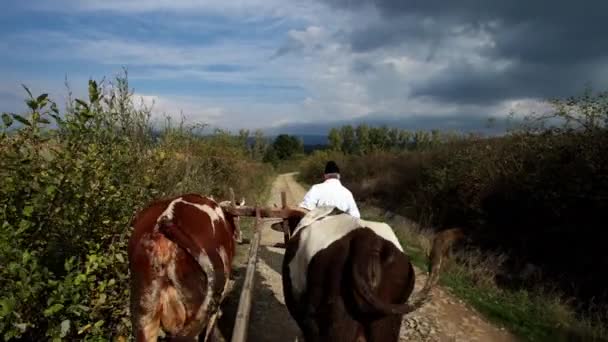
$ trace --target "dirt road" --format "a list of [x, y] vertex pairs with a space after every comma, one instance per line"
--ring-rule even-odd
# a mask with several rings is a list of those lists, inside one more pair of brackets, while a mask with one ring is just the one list
[[[294, 341], [299, 332], [297, 325], [290, 316], [284, 304], [281, 280], [281, 265], [284, 249], [272, 247], [275, 243], [282, 242], [282, 233], [270, 229], [270, 224], [277, 221], [267, 221], [264, 226], [259, 254], [255, 293], [253, 298], [251, 319], [248, 334], [248, 341], [259, 342], [265, 341], [272, 342]], [[478, 341], [482, 342], [491, 341], [509, 342], [517, 340], [505, 331], [489, 324], [477, 313], [459, 300], [452, 296], [443, 289], [438, 288], [431, 303], [404, 318], [401, 333], [401, 341]], [[286, 191], [288, 204], [295, 205], [301, 200], [306, 191], [294, 179], [292, 174], [282, 174], [274, 181], [268, 205], [281, 204], [280, 191]], [[225, 336], [229, 338], [231, 326], [230, 322], [238, 303], [239, 287], [238, 280], [235, 289], [225, 304], [225, 318], [219, 323]], [[417, 270], [416, 291], [422, 286], [426, 277]], [[237, 269], [237, 274], [244, 274], [244, 265]]]

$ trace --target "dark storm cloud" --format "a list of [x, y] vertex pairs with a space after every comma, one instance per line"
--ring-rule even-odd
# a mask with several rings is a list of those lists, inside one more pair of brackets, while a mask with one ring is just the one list
[[384, 47], [409, 42], [424, 43], [439, 34], [437, 27], [423, 27], [419, 18], [409, 15], [405, 15], [401, 20], [388, 18], [380, 22], [373, 23], [365, 27], [355, 29], [344, 37], [354, 52], [364, 52]]
[[448, 71], [437, 77], [414, 85], [412, 95], [428, 97], [438, 100], [468, 104], [490, 105], [498, 101], [517, 98], [535, 98], [543, 100], [558, 97], [565, 97], [579, 94], [586, 87], [590, 85], [604, 89], [608, 86], [608, 79], [595, 76], [595, 70], [604, 67], [608, 64], [574, 64], [567, 68], [555, 68], [549, 65], [525, 63], [527, 64], [516, 64], [503, 70], [476, 69], [468, 65], [452, 65]]
[[[447, 34], [446, 28], [465, 25], [472, 29], [486, 29], [496, 40], [496, 47], [487, 52], [503, 57], [512, 57], [534, 62], [550, 63], [575, 61], [584, 58], [595, 58], [608, 55], [608, 40], [604, 39], [608, 31], [608, 1], [594, 0], [579, 2], [566, 0], [544, 1], [525, 1], [521, 0], [505, 1], [474, 0], [464, 1], [447, 1], [363, 0], [353, 1], [325, 0], [332, 5], [348, 9], [363, 8], [363, 4], [373, 4], [384, 17], [382, 21], [390, 24], [377, 24], [351, 32], [351, 41], [356, 49], [375, 48], [401, 40], [420, 39], [427, 39], [428, 35]], [[433, 20], [436, 24], [429, 27], [424, 25], [423, 20]], [[496, 22], [498, 26], [490, 26], [491, 22]]]
[[[509, 60], [512, 66], [500, 72], [490, 70], [467, 70], [465, 66], [453, 64], [439, 77], [421, 85], [413, 93], [430, 96], [450, 102], [491, 102], [518, 96], [559, 96], [581, 92], [581, 84], [588, 84], [595, 88], [607, 87], [606, 75], [597, 74], [608, 71], [608, 1], [594, 0], [579, 2], [566, 0], [544, 1], [504, 1], [474, 0], [456, 1], [356, 0], [321, 0], [335, 8], [354, 12], [369, 13], [369, 9], [375, 8], [380, 15], [380, 19], [365, 26], [354, 28], [345, 35], [345, 40], [354, 52], [365, 52], [399, 45], [425, 49], [429, 59], [435, 55], [436, 49], [441, 50], [443, 42], [448, 42], [457, 35], [474, 36], [470, 33], [484, 32], [492, 38], [494, 44], [481, 47], [471, 53], [493, 60]], [[455, 33], [456, 28], [465, 28], [465, 32]]]

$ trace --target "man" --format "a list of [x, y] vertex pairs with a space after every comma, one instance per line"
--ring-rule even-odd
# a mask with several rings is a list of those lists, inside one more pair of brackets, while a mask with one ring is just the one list
[[324, 176], [325, 182], [313, 185], [309, 191], [307, 192], [299, 206], [308, 210], [312, 210], [320, 206], [333, 206], [356, 218], [360, 218], [360, 213], [351, 192], [340, 183], [340, 172], [337, 164], [333, 161], [328, 161], [325, 167]]

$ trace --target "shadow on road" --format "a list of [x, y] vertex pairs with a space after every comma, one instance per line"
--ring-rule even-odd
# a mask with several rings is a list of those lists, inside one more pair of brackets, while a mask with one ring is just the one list
[[276, 252], [272, 250], [266, 246], [262, 246], [259, 251], [259, 255], [266, 263], [270, 268], [279, 274], [281, 274], [282, 270], [283, 254]]
[[[258, 264], [258, 271], [255, 278], [251, 312], [247, 341], [258, 342], [276, 342], [293, 341], [299, 333], [299, 329], [285, 306], [276, 297], [269, 285], [265, 284], [265, 280], [259, 271], [259, 267], [262, 260], [273, 270], [280, 274], [282, 259], [283, 255], [270, 250], [265, 246], [260, 246]], [[241, 266], [234, 269], [234, 286], [222, 305], [223, 315], [217, 324], [227, 342], [231, 339], [238, 305], [247, 267]]]

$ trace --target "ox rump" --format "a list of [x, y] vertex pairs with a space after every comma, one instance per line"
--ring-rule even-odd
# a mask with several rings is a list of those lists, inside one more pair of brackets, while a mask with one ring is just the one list
[[424, 287], [408, 301], [414, 289], [415, 275], [413, 267], [392, 229], [388, 224], [355, 218], [332, 207], [321, 207], [307, 213], [292, 230], [292, 235], [286, 246], [282, 269], [283, 292], [288, 310], [301, 329], [306, 341], [346, 341], [398, 341], [402, 316], [419, 308], [430, 299], [431, 289], [437, 281], [441, 261], [451, 242], [462, 235], [459, 229], [451, 229], [438, 234], [434, 241], [431, 256], [430, 274]]
[[183, 341], [198, 341], [200, 334], [205, 341], [212, 337], [219, 337], [215, 322], [221, 313], [220, 306], [226, 295], [232, 270], [232, 260], [235, 254], [235, 243], [240, 239], [240, 232], [236, 222], [238, 217], [230, 213], [231, 203], [217, 203], [212, 198], [194, 194], [186, 194], [164, 200], [154, 201], [137, 213], [131, 224], [133, 229], [128, 248], [131, 291], [131, 317], [136, 341], [155, 342], [161, 329], [172, 339]]

